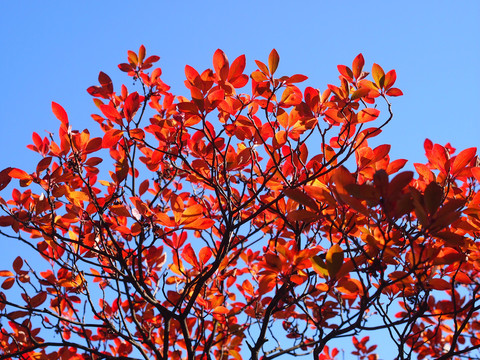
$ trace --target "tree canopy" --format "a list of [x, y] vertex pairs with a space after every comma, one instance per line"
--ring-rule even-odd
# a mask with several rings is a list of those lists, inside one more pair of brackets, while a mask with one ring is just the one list
[[27, 259], [21, 254], [0, 270], [0, 359], [199, 359], [271, 359], [309, 354], [316, 360], [341, 359], [338, 339], [351, 342], [357, 359], [376, 359], [378, 334], [390, 338], [392, 359], [480, 359], [479, 282], [480, 256], [480, 165], [476, 147], [460, 151], [425, 140], [426, 161], [405, 170], [407, 159], [390, 159], [388, 143], [370, 147], [394, 116], [390, 99], [403, 94], [395, 85], [396, 72], [374, 63], [369, 74], [360, 53], [350, 66], [338, 65], [339, 83], [320, 89], [298, 86], [308, 78], [303, 75], [277, 76], [279, 54], [273, 49], [266, 62], [256, 61], [257, 70], [245, 75], [246, 56], [238, 56], [231, 64], [222, 50], [213, 54], [213, 68], [200, 72], [188, 65], [184, 68], [189, 96], [175, 96], [161, 79], [158, 56], [147, 56], [143, 45], [138, 52], [128, 51], [128, 60], [118, 68], [135, 81], [132, 90], [123, 85], [115, 90], [110, 76], [100, 71], [98, 84], [87, 89], [97, 109], [92, 118], [100, 130], [75, 130], [63, 106], [52, 102], [53, 115], [61, 122], [57, 133], [42, 137], [34, 132], [29, 148], [42, 157], [34, 170], [23, 170], [15, 165], [0, 172], [2, 242], [19, 241], [39, 255], [37, 259]]

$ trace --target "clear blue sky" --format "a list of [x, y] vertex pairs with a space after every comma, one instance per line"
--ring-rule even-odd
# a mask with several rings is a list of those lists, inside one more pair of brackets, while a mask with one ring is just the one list
[[2, 1], [0, 5], [1, 55], [2, 83], [0, 101], [0, 170], [10, 165], [32, 170], [39, 158], [25, 146], [31, 142], [31, 134], [34, 130], [44, 137], [45, 130], [56, 132], [59, 124], [51, 112], [51, 100], [63, 104], [75, 129], [97, 128], [89, 114], [97, 111], [86, 91], [87, 86], [97, 84], [98, 71], [104, 71], [112, 77], [117, 88], [126, 81], [128, 86], [132, 82], [118, 70], [117, 64], [126, 60], [126, 51], [144, 44], [148, 54], [160, 55], [164, 81], [172, 87], [174, 92], [183, 92], [184, 68], [186, 63], [200, 70], [210, 67], [213, 53], [217, 48], [223, 49], [231, 60], [245, 52], [250, 72], [255, 59], [266, 60], [271, 49], [276, 48], [280, 55], [279, 73], [288, 75], [299, 73], [309, 76], [308, 85], [322, 89], [329, 83], [337, 83], [337, 64], [349, 65], [356, 55], [362, 51], [369, 68], [374, 61], [386, 70], [397, 69], [397, 84], [404, 92], [405, 96], [393, 99], [395, 118], [379, 138], [378, 142], [392, 144], [392, 157], [410, 159], [409, 163], [424, 161], [423, 140], [427, 138], [442, 144], [449, 142], [458, 149], [480, 145], [480, 119], [478, 112], [480, 93], [480, 1], [415, 0], [389, 1], [224, 1], [34, 1], [27, 1]]
[[271, 49], [275, 47], [281, 56], [279, 74], [302, 73], [310, 77], [308, 85], [324, 89], [326, 84], [337, 82], [336, 64], [349, 64], [359, 52], [363, 53], [369, 67], [376, 61], [386, 69], [397, 69], [397, 85], [403, 89], [405, 96], [393, 99], [395, 118], [380, 137], [379, 142], [392, 144], [392, 156], [418, 162], [424, 159], [423, 142], [426, 137], [443, 144], [450, 142], [459, 149], [479, 145], [480, 121], [478, 110], [480, 95], [480, 1], [319, 1], [156, 1], [128, 2], [103, 0], [99, 1], [3, 1], [0, 6], [2, 88], [0, 99], [0, 168], [17, 164], [32, 164], [39, 159], [25, 147], [31, 140], [31, 132], [36, 131], [44, 137], [44, 130], [57, 131], [58, 122], [51, 113], [51, 100], [63, 104], [76, 128], [95, 127], [89, 115], [96, 110], [85, 88], [97, 83], [98, 72], [102, 70], [112, 76], [116, 87], [128, 80], [117, 68], [117, 64], [126, 60], [126, 51], [144, 44], [148, 53], [160, 55], [164, 80], [178, 92], [183, 91], [184, 65], [188, 64], [200, 69], [211, 67], [212, 52], [221, 47], [232, 60], [244, 52], [252, 71], [254, 59], [266, 60]]

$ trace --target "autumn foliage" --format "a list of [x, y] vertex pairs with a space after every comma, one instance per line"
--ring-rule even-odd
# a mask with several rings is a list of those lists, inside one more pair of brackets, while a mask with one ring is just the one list
[[361, 53], [350, 66], [339, 65], [339, 85], [329, 85], [323, 90], [299, 85], [307, 79], [306, 75], [278, 76], [279, 55], [273, 49], [266, 62], [255, 61], [257, 69], [247, 76], [245, 55], [230, 62], [220, 49], [213, 54], [213, 68], [200, 72], [187, 64], [185, 68], [187, 96], [175, 96], [161, 79], [161, 69], [152, 67], [160, 58], [146, 55], [143, 45], [138, 52], [128, 51], [128, 60], [118, 68], [135, 81], [135, 89], [115, 88], [110, 77], [101, 71], [98, 84], [87, 89], [98, 109], [92, 117], [100, 129], [77, 131], [63, 107], [52, 102], [53, 113], [60, 123], [57, 134], [43, 137], [34, 132], [30, 148], [42, 157], [33, 171], [12, 167], [0, 172], [2, 251], [17, 251], [11, 242], [19, 240], [39, 255], [34, 259], [21, 254], [11, 264], [3, 264], [0, 273], [0, 359], [64, 360], [69, 359], [270, 359], [308, 354], [315, 359], [377, 359], [378, 344], [387, 345], [391, 359], [473, 359], [479, 357], [480, 339], [480, 247], [480, 166], [475, 147], [458, 152], [449, 144], [444, 146], [425, 140], [426, 162], [406, 165], [405, 159], [391, 160], [388, 145], [370, 146], [393, 117], [390, 97], [400, 96], [394, 69], [386, 72], [376, 63], [367, 73]]

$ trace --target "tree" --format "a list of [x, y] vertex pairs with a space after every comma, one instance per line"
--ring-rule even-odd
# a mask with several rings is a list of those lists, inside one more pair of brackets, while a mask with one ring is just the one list
[[[351, 337], [357, 359], [376, 359], [376, 345], [369, 345], [369, 336], [390, 335], [396, 359], [479, 359], [480, 337], [479, 304], [480, 167], [475, 147], [460, 151], [425, 140], [426, 164], [414, 163], [415, 171], [400, 171], [408, 161], [389, 159], [390, 145], [368, 146], [394, 116], [388, 97], [403, 95], [394, 86], [397, 74], [373, 64], [370, 81], [361, 53], [354, 60], [351, 68], [339, 64], [340, 86], [329, 85], [323, 92], [308, 86], [303, 92], [295, 85], [307, 79], [305, 75], [275, 76], [280, 57], [273, 49], [266, 64], [256, 60], [257, 70], [246, 76], [244, 54], [231, 63], [220, 49], [213, 54], [213, 68], [200, 73], [190, 66], [184, 67], [190, 96], [174, 96], [161, 78], [161, 68], [150, 70], [160, 57], [146, 57], [143, 45], [137, 53], [128, 51], [128, 62], [118, 65], [138, 85], [138, 91], [129, 91], [124, 84], [116, 93], [110, 77], [100, 71], [99, 84], [88, 89], [100, 114], [91, 115], [103, 132], [101, 137], [91, 136], [89, 130], [73, 130], [64, 107], [52, 102], [52, 111], [60, 122], [58, 136], [40, 137], [36, 132], [29, 148], [42, 156], [34, 172], [11, 167], [0, 172], [0, 188], [5, 190], [13, 178], [20, 183], [8, 200], [0, 197], [2, 236], [22, 242], [40, 255], [34, 264], [18, 255], [10, 269], [1, 270], [0, 304], [0, 359], [262, 359], [266, 360], [311, 353], [314, 359], [339, 359], [334, 340]], [[250, 82], [251, 94], [239, 93]]]

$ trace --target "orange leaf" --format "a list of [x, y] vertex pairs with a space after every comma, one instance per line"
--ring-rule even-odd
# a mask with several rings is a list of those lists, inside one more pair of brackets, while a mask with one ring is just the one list
[[11, 178], [14, 178], [22, 180], [29, 180], [32, 178], [31, 175], [20, 169], [14, 168], [15, 169], [11, 169], [8, 174]]
[[282, 95], [281, 100], [279, 104], [279, 106], [286, 107], [288, 107], [300, 104], [302, 101], [302, 94], [300, 90], [295, 86], [291, 85], [292, 86], [287, 86]]
[[268, 60], [269, 68], [271, 76], [272, 75], [274, 74], [278, 66], [279, 60], [279, 56], [276, 50], [274, 49], [273, 49], [270, 54]]
[[265, 75], [269, 74], [269, 72], [267, 66], [262, 62], [258, 60], [255, 60], [255, 62], [259, 68], [261, 72]]
[[188, 65], [186, 65], [185, 68], [185, 74], [188, 81], [193, 85], [197, 87], [201, 84], [201, 79], [199, 73], [192, 67]]
[[325, 260], [326, 260], [326, 264], [330, 277], [335, 277], [335, 276], [338, 272], [342, 266], [344, 258], [344, 255], [343, 250], [338, 244], [334, 244], [327, 252]]
[[228, 314], [229, 312], [229, 311], [226, 307], [222, 306], [219, 306], [215, 308], [213, 312], [215, 314]]
[[414, 166], [418, 174], [423, 178], [426, 183], [430, 183], [430, 182], [434, 181], [435, 177], [432, 171], [426, 165], [419, 163], [414, 163]]
[[210, 229], [215, 223], [216, 222], [212, 219], [204, 218], [199, 218], [191, 222], [186, 223], [184, 226], [185, 229], [200, 230]]
[[363, 123], [375, 120], [379, 115], [380, 113], [381, 112], [377, 109], [371, 108], [367, 108], [362, 110], [357, 114], [357, 122], [359, 123]]
[[146, 52], [145, 47], [144, 45], [141, 45], [139, 49], [138, 56], [138, 63], [141, 64], [142, 64], [145, 57]]
[[272, 141], [272, 145], [273, 145], [275, 149], [277, 149], [281, 147], [286, 144], [287, 139], [286, 132], [283, 130], [279, 130], [281, 131], [276, 132], [274, 137]]
[[372, 76], [376, 84], [379, 88], [383, 88], [384, 87], [385, 79], [385, 74], [381, 66], [375, 63], [374, 63], [372, 67]]
[[313, 268], [316, 273], [324, 277], [328, 275], [328, 270], [326, 265], [322, 257], [318, 256], [314, 256], [310, 259]]
[[341, 75], [349, 81], [353, 81], [353, 74], [352, 70], [348, 67], [344, 65], [337, 65], [337, 69], [338, 69]]
[[362, 87], [353, 92], [353, 93], [351, 96], [351, 100], [355, 100], [366, 96], [369, 94], [370, 91], [371, 90], [365, 87]]
[[128, 60], [131, 65], [136, 67], [138, 64], [138, 58], [135, 52], [128, 50], [127, 52], [128, 56]]

